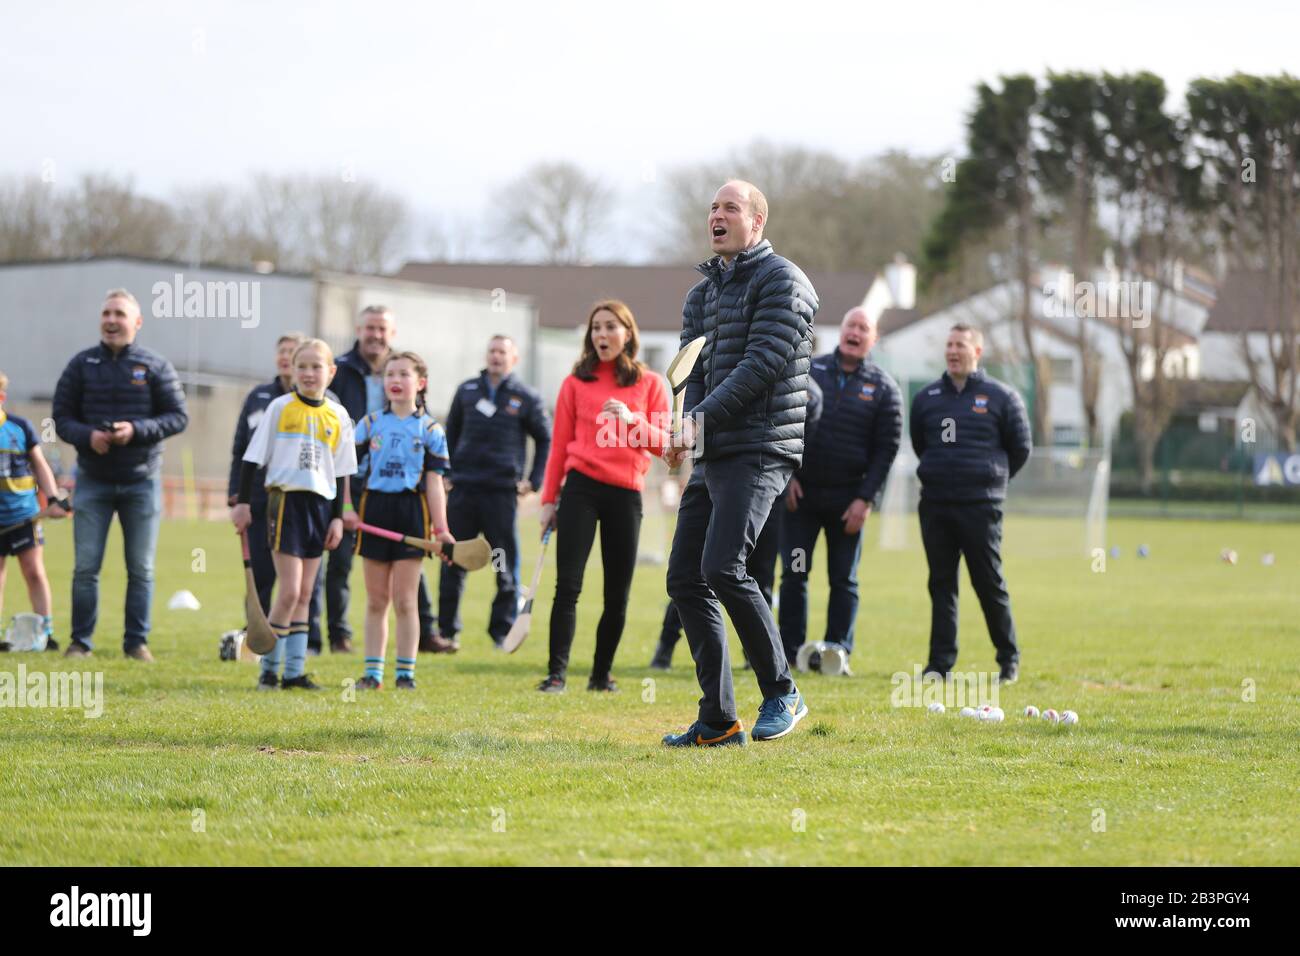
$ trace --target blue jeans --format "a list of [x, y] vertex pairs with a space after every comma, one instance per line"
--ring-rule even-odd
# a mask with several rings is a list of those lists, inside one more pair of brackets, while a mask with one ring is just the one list
[[[795, 513], [781, 508], [783, 569], [780, 597], [779, 626], [787, 656], [792, 660], [806, 640], [808, 609], [808, 581], [814, 548], [820, 534], [825, 534], [828, 575], [830, 591], [824, 641], [841, 644], [850, 654], [854, 648], [855, 623], [859, 601], [857, 573], [863, 534], [846, 535], [841, 517], [857, 495], [856, 485], [838, 489], [804, 485], [804, 494]], [[797, 559], [800, 570], [793, 570]]]
[[80, 472], [75, 487], [73, 524], [75, 561], [72, 589], [72, 619], [71, 640], [91, 649], [98, 613], [99, 572], [103, 561], [108, 533], [114, 512], [118, 515], [123, 534], [128, 580], [126, 595], [123, 646], [127, 650], [147, 642], [150, 623], [156, 546], [162, 510], [161, 477], [157, 476], [124, 483], [103, 482]]

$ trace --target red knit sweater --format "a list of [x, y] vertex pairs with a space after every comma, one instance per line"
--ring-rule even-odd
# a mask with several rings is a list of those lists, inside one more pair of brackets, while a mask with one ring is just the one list
[[[558, 396], [552, 441], [542, 492], [542, 502], [547, 505], [556, 501], [563, 478], [572, 468], [600, 482], [639, 491], [644, 490], [644, 476], [649, 469], [651, 455], [659, 456], [669, 441], [669, 406], [667, 390], [660, 376], [647, 370], [636, 384], [621, 388], [614, 379], [614, 362], [600, 362], [595, 371], [596, 381], [585, 382], [570, 374], [563, 382]], [[626, 404], [635, 417], [633, 425], [622, 425], [615, 417], [601, 413], [602, 405], [612, 397]]]

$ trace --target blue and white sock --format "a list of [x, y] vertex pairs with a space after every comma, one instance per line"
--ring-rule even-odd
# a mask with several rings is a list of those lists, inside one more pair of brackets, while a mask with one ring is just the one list
[[370, 677], [382, 683], [384, 674], [385, 662], [383, 657], [365, 657], [365, 676]]
[[396, 675], [399, 680], [403, 678], [414, 679], [416, 659], [412, 658], [410, 659], [398, 657], [396, 660]]
[[308, 622], [291, 622], [288, 633], [285, 638], [286, 652], [284, 675], [285, 680], [302, 676], [305, 672], [305, 665], [308, 641]]
[[278, 638], [275, 648], [261, 657], [261, 668], [263, 672], [278, 676], [285, 654], [287, 628], [281, 625], [271, 624], [272, 630], [277, 634]]

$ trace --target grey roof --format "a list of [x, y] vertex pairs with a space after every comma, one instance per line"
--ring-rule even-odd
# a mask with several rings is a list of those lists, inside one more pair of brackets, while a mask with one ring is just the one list
[[[621, 299], [630, 307], [640, 328], [647, 331], [675, 331], [681, 328], [682, 308], [687, 293], [702, 277], [692, 265], [549, 265], [494, 263], [409, 262], [392, 277], [431, 284], [513, 292], [533, 297], [538, 306], [541, 327], [569, 329], [583, 325], [594, 303], [605, 298]], [[843, 314], [861, 303], [873, 279], [865, 274], [808, 272], [821, 303], [817, 317], [822, 324], [838, 324]]]

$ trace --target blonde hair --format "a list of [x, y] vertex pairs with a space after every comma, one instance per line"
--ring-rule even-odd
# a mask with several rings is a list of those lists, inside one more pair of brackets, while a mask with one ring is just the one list
[[298, 355], [305, 350], [310, 349], [315, 349], [321, 352], [324, 356], [327, 364], [331, 366], [335, 364], [333, 351], [329, 344], [323, 340], [318, 338], [304, 338], [294, 350], [292, 359], [295, 364]]

